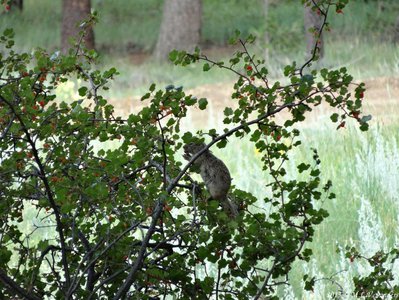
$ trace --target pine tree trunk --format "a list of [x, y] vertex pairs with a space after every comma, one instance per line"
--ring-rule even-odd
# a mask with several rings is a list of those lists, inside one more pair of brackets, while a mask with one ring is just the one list
[[[91, 0], [63, 0], [62, 5], [62, 17], [61, 40], [61, 46], [62, 52], [66, 53], [71, 46], [69, 40], [72, 37], [76, 39], [80, 30], [79, 25], [83, 20], [87, 18], [91, 11]], [[94, 38], [94, 33], [92, 27], [88, 27], [86, 30], [85, 40], [84, 40], [86, 47], [90, 49], [94, 49], [95, 45]]]
[[[264, 57], [267, 62], [269, 58], [269, 45], [270, 39], [268, 29], [268, 25], [265, 30], [264, 37], [265, 48], [264, 51]], [[264, 0], [263, 3], [263, 11], [264, 15], [265, 23], [268, 24], [268, 20], [269, 4], [269, 0]]]
[[[308, 59], [313, 56], [313, 54], [317, 41], [317, 37], [311, 32], [309, 32], [309, 29], [314, 28], [319, 31], [323, 23], [324, 18], [323, 18], [322, 14], [318, 14], [317, 12], [312, 10], [312, 6], [305, 6], [304, 11], [305, 36], [306, 38], [306, 58]], [[324, 44], [323, 35], [322, 35], [318, 44], [318, 50], [316, 54], [318, 55], [320, 59], [324, 57]]]
[[396, 20], [394, 31], [394, 41], [395, 43], [399, 43], [399, 15]]
[[158, 39], [154, 53], [155, 59], [164, 60], [168, 57], [169, 52], [174, 49], [191, 51], [199, 44], [201, 27], [202, 7], [202, 0], [165, 0], [164, 2], [162, 22]]
[[14, 6], [18, 8], [18, 9], [22, 11], [23, 9], [23, 0], [13, 0], [12, 2], [12, 6]]

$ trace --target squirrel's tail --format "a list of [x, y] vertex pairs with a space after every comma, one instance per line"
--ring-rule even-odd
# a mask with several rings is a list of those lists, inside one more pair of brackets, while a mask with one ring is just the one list
[[222, 204], [223, 209], [226, 213], [231, 219], [235, 219], [238, 215], [238, 208], [236, 204], [227, 198], [223, 200], [221, 204]]

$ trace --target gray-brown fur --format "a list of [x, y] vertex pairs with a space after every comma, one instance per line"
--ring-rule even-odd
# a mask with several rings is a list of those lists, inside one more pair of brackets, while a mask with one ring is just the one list
[[[198, 166], [200, 170], [200, 174], [212, 198], [212, 199], [220, 201], [225, 212], [232, 217], [234, 217], [238, 214], [237, 207], [232, 202], [227, 199], [227, 195], [231, 184], [231, 178], [229, 170], [225, 164], [208, 150], [206, 150], [195, 160], [194, 165]], [[207, 146], [204, 144], [189, 143], [185, 145], [184, 148], [185, 154], [182, 156], [189, 161], [197, 153], [203, 150]]]

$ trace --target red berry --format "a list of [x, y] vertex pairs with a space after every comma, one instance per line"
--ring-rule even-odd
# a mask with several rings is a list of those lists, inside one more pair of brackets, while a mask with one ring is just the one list
[[355, 119], [359, 119], [359, 114], [361, 114], [357, 111], [355, 111], [351, 113], [352, 115]]
[[165, 204], [165, 210], [169, 212], [173, 209], [169, 206], [170, 205]]
[[337, 128], [337, 129], [342, 128], [346, 127], [345, 126], [345, 121], [341, 122]]

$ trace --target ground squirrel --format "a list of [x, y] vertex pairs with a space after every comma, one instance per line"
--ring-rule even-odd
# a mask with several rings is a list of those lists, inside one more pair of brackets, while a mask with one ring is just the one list
[[[210, 193], [212, 199], [220, 201], [221, 204], [224, 210], [231, 218], [235, 218], [237, 216], [238, 212], [236, 205], [231, 202], [227, 197], [228, 192], [231, 184], [231, 178], [230, 173], [223, 161], [214, 156], [208, 148], [195, 160], [194, 165], [199, 167], [201, 176], [209, 193]], [[183, 156], [186, 160], [190, 161], [195, 154], [203, 150], [207, 146], [203, 143], [189, 143], [184, 146], [185, 153]]]

